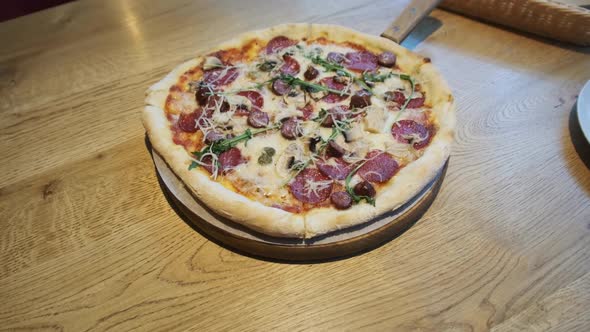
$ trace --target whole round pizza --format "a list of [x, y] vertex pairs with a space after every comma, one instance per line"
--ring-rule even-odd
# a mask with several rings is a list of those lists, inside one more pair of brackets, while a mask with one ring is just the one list
[[411, 52], [389, 40], [360, 33], [340, 26], [313, 24], [287, 24], [244, 34], [177, 67], [163, 79], [148, 89], [143, 121], [153, 147], [198, 199], [216, 213], [253, 230], [273, 236], [308, 238], [367, 222], [402, 205], [413, 197], [432, 180], [447, 160], [454, 133], [455, 118], [452, 93], [428, 59]]

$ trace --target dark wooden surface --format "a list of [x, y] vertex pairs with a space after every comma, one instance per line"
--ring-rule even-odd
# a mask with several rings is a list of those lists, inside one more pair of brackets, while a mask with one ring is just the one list
[[56, 6], [65, 3], [72, 1], [73, 0], [3, 0], [0, 4], [0, 22], [7, 20], [16, 18], [25, 15]]

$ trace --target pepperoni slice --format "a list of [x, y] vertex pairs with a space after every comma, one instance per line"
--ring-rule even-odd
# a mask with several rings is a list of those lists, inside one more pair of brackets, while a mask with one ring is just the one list
[[241, 91], [236, 94], [245, 97], [252, 103], [253, 109], [257, 110], [261, 110], [263, 107], [264, 103], [264, 99], [262, 95], [259, 92], [255, 91]]
[[303, 108], [299, 108], [297, 109], [303, 112], [303, 119], [305, 120], [309, 120], [313, 114], [314, 109], [312, 104], [308, 103]]
[[[234, 147], [222, 153], [218, 156], [218, 160], [220, 165], [219, 171], [222, 172], [228, 171], [245, 162], [246, 161], [242, 156], [240, 151], [238, 148]], [[201, 166], [206, 169], [209, 173], [213, 173], [212, 158], [211, 156], [206, 156], [202, 158], [201, 162], [206, 165]]]
[[328, 103], [336, 103], [341, 101], [345, 99], [348, 96], [342, 96], [335, 94], [331, 93], [322, 98], [322, 100]]
[[337, 52], [329, 52], [327, 56], [327, 61], [337, 64], [338, 64], [342, 63], [345, 59], [345, 58], [344, 54]]
[[206, 144], [210, 144], [217, 141], [221, 140], [225, 138], [225, 136], [222, 132], [215, 130], [210, 130], [212, 131], [208, 131], [205, 135], [205, 142]]
[[314, 204], [324, 201], [329, 198], [333, 187], [333, 181], [316, 169], [312, 168], [306, 168], [297, 175], [290, 185], [291, 192], [296, 199], [302, 202]]
[[284, 55], [283, 58], [285, 62], [284, 63], [279, 69], [281, 73], [291, 75], [296, 75], [298, 74], [300, 70], [300, 66], [296, 59], [288, 55]]
[[407, 106], [407, 108], [419, 108], [423, 106], [425, 101], [425, 100], [424, 96], [420, 97], [411, 99]]
[[289, 140], [293, 140], [297, 137], [301, 135], [300, 134], [298, 130], [299, 121], [296, 117], [291, 117], [284, 121], [281, 128], [281, 133], [283, 137]]
[[284, 36], [279, 36], [275, 37], [269, 41], [266, 47], [266, 54], [270, 54], [275, 53], [280, 50], [293, 45], [297, 44], [297, 41], [293, 40], [290, 39]]
[[339, 105], [327, 110], [328, 114], [324, 120], [322, 121], [321, 126], [329, 128], [333, 126], [334, 122], [334, 120], [338, 120], [340, 121], [345, 119], [348, 117], [348, 113], [349, 107], [345, 105]]
[[[385, 100], [388, 101], [392, 101], [396, 103], [400, 106], [401, 106], [406, 102], [406, 98], [402, 91], [389, 91], [385, 93]], [[425, 100], [424, 96], [420, 97], [411, 99], [407, 106], [407, 108], [419, 108], [423, 106], [425, 101]]]
[[359, 52], [350, 52], [345, 55], [346, 59], [344, 64], [348, 69], [361, 72], [368, 71], [372, 71], [378, 68], [378, 58], [373, 53], [366, 51], [361, 51]]
[[342, 210], [347, 209], [352, 206], [352, 197], [347, 192], [343, 191], [340, 191], [332, 193], [331, 197], [331, 201], [334, 206], [338, 209]]
[[331, 158], [335, 163], [330, 163], [325, 160], [319, 160], [315, 163], [320, 172], [332, 179], [337, 180], [344, 180], [348, 174], [352, 171], [355, 165], [354, 164], [350, 164], [346, 162], [341, 158]]
[[392, 156], [380, 150], [373, 150], [368, 153], [366, 157], [368, 160], [356, 173], [366, 181], [380, 183], [386, 182], [394, 176], [399, 171], [399, 166]]
[[217, 95], [213, 95], [208, 98], [207, 104], [205, 108], [208, 111], [212, 111], [216, 110], [218, 106], [219, 107], [219, 111], [222, 112], [226, 112], [230, 109], [230, 105], [224, 97]]
[[184, 113], [180, 114], [177, 124], [180, 129], [185, 132], [192, 133], [196, 132], [199, 129], [197, 125], [197, 120], [201, 114], [201, 112], [197, 111], [190, 113]]
[[396, 55], [390, 52], [385, 52], [379, 54], [378, 59], [378, 64], [385, 67], [392, 67], [395, 65], [396, 61]]
[[266, 112], [255, 110], [253, 110], [249, 115], [247, 121], [249, 125], [255, 128], [262, 128], [267, 126], [269, 122], [269, 116]]
[[208, 172], [212, 174], [213, 173], [212, 158], [210, 155], [204, 157], [200, 160], [203, 164], [202, 167], [206, 169]]
[[214, 86], [222, 86], [227, 85], [233, 82], [239, 75], [237, 68], [218, 68], [205, 71], [203, 78], [203, 81]]
[[387, 102], [394, 102], [400, 106], [404, 104], [406, 98], [403, 92], [399, 91], [395, 90], [397, 91], [389, 91], [385, 92], [384, 96], [384, 100]]
[[371, 98], [370, 100], [371, 95], [368, 91], [364, 90], [360, 90], [355, 93], [351, 98], [350, 103], [350, 107], [353, 108], [363, 108], [371, 105]]
[[431, 134], [430, 130], [423, 125], [415, 121], [411, 120], [400, 120], [393, 125], [391, 131], [394, 138], [399, 142], [405, 143], [412, 144], [415, 149], [420, 149], [426, 147], [429, 143], [431, 139]]
[[[346, 85], [342, 83], [340, 83], [334, 80], [334, 77], [326, 77], [322, 79], [321, 78], [320, 83], [323, 85], [331, 89], [338, 90], [344, 90], [344, 89]], [[334, 93], [330, 93], [328, 94], [322, 98], [322, 100], [328, 103], [334, 103], [339, 102], [347, 98], [349, 96], [345, 95], [342, 95]]]
[[272, 84], [272, 91], [277, 95], [281, 96], [286, 94], [290, 92], [291, 90], [291, 86], [287, 83], [280, 79], [276, 79]]
[[[198, 109], [191, 113], [182, 113], [179, 117], [177, 122], [177, 126], [183, 131], [193, 133], [197, 131], [201, 126], [206, 126], [207, 119], [211, 118], [213, 111], [211, 110], [206, 110]], [[202, 112], [206, 112], [206, 114], [202, 116]], [[198, 125], [196, 122], [198, 119]]]
[[229, 170], [245, 162], [245, 160], [242, 156], [240, 151], [238, 148], [234, 147], [220, 154], [218, 159], [221, 165], [221, 169], [224, 171]]

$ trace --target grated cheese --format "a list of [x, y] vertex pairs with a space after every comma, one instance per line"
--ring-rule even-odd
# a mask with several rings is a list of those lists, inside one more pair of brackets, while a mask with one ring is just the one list
[[320, 196], [318, 192], [319, 191], [324, 190], [328, 188], [333, 184], [333, 180], [319, 181], [314, 181], [310, 179], [306, 179], [304, 185], [303, 190], [306, 196], [311, 196], [311, 194], [315, 195], [316, 197]]
[[[283, 55], [288, 52], [300, 64], [300, 72], [293, 77], [302, 79], [308, 66], [312, 66], [320, 72], [314, 82], [319, 82], [322, 78], [338, 75], [312, 62], [308, 56], [319, 52], [323, 58], [330, 52], [348, 53], [355, 50], [346, 46], [332, 45], [308, 44], [301, 43], [284, 49], [275, 54], [260, 54], [250, 63], [236, 63], [228, 67], [213, 59], [205, 59], [206, 68], [221, 68], [214, 82], [203, 85], [213, 94], [215, 84], [231, 70], [237, 70], [239, 74], [235, 80], [223, 87], [224, 93], [216, 93], [221, 96], [215, 103], [212, 115], [208, 118], [205, 111], [194, 123], [203, 133], [203, 141], [209, 132], [214, 130], [224, 133], [242, 133], [250, 127], [245, 116], [233, 116], [240, 105], [245, 105], [250, 111], [254, 105], [247, 97], [236, 95], [245, 87], [252, 87], [256, 84], [277, 76], [284, 62]], [[292, 156], [297, 161], [314, 165], [318, 156], [309, 150], [309, 140], [313, 137], [320, 137], [325, 140], [332, 134], [332, 128], [323, 128], [319, 122], [309, 120], [300, 120], [297, 125], [296, 130], [299, 135], [292, 142], [283, 138], [279, 130], [268, 132], [252, 138], [246, 143], [242, 142], [237, 145], [246, 161], [225, 175], [230, 181], [239, 180], [243, 190], [271, 199], [291, 197], [285, 183], [294, 176], [295, 172], [287, 168], [287, 163]], [[392, 138], [391, 129], [398, 112], [389, 108], [382, 98], [385, 92], [399, 89], [409, 94], [409, 83], [393, 74], [383, 82], [378, 82], [372, 87], [371, 106], [361, 109], [351, 109], [345, 112], [349, 115], [358, 115], [353, 119], [346, 121], [333, 119], [336, 127], [341, 131], [346, 131], [350, 142], [345, 142], [343, 135], [338, 135], [335, 139], [338, 144], [346, 149], [343, 158], [346, 162], [353, 163], [367, 160], [366, 155], [370, 150], [377, 149], [383, 150], [404, 161], [414, 160], [420, 154], [409, 144], [396, 143]], [[303, 117], [303, 112], [297, 109], [303, 107], [313, 99], [306, 93], [300, 93], [296, 96], [277, 96], [271, 91], [270, 82], [257, 89], [264, 101], [263, 111], [268, 113], [273, 124], [286, 117]], [[315, 195], [332, 185], [333, 181], [313, 181], [307, 178], [303, 191], [308, 195]], [[313, 100], [314, 112], [310, 118], [316, 117], [322, 108], [328, 109], [341, 105], [349, 106], [350, 96], [338, 103], [328, 103], [322, 100]], [[197, 108], [193, 92], [177, 96], [176, 101], [189, 112]], [[263, 148], [271, 147], [277, 151], [270, 165], [259, 165], [257, 161]], [[219, 176], [218, 157], [210, 151], [194, 162], [203, 165], [203, 157], [212, 158], [213, 164], [211, 177], [215, 179]], [[417, 118], [422, 109], [408, 109], [398, 119]], [[269, 72], [263, 72], [256, 66], [266, 61], [274, 61], [277, 65]], [[349, 80], [344, 87], [343, 94], [349, 94], [360, 88], [353, 80]], [[404, 138], [419, 142], [427, 138], [415, 134]], [[227, 101], [231, 108], [226, 112], [221, 112], [222, 101]], [[378, 75], [392, 73], [391, 69], [379, 68]], [[422, 97], [422, 93], [416, 92], [412, 98]], [[317, 97], [321, 98], [326, 92], [319, 92]], [[352, 182], [356, 182], [358, 177], [354, 176]], [[333, 158], [327, 161], [333, 163]]]

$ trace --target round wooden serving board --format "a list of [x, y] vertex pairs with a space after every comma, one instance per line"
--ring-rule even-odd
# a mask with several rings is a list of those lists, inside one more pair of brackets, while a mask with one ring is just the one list
[[180, 212], [196, 227], [210, 237], [231, 248], [241, 252], [260, 257], [290, 261], [308, 261], [332, 259], [349, 256], [373, 249], [400, 234], [407, 229], [422, 216], [431, 204], [437, 194], [446, 172], [447, 162], [434, 179], [417, 195], [401, 207], [387, 214], [366, 223], [310, 239], [290, 239], [267, 236], [246, 228], [214, 213], [195, 198], [159, 155], [154, 150], [152, 155], [162, 183]]

